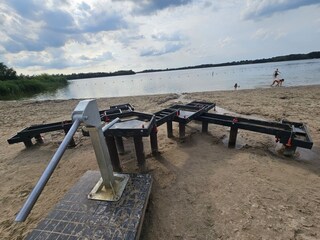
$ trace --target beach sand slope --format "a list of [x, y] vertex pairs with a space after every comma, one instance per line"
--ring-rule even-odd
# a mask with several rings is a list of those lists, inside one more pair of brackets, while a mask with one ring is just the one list
[[[309, 86], [305, 87], [287, 87], [246, 90], [159, 95], [98, 99], [99, 109], [105, 109], [114, 104], [132, 103], [137, 111], [152, 113], [178, 103], [187, 103], [193, 100], [214, 102], [223, 109], [249, 117], [273, 121], [284, 119], [307, 123], [314, 142], [313, 150], [298, 149], [294, 157], [287, 158], [275, 151], [276, 145], [274, 137], [257, 133], [239, 130], [238, 137], [238, 148], [229, 150], [225, 143], [229, 133], [229, 128], [209, 124], [209, 134], [201, 133], [201, 124], [193, 122], [186, 126], [186, 138], [182, 141], [178, 139], [178, 125], [174, 123], [174, 138], [167, 138], [165, 124], [158, 129], [159, 156], [155, 157], [151, 155], [149, 139], [144, 137], [144, 142], [147, 166], [154, 179], [152, 191], [142, 231], [141, 239], [320, 239], [320, 159], [319, 155], [320, 137], [320, 86]], [[43, 134], [44, 144], [37, 144], [31, 148], [26, 149], [22, 143], [10, 145], [5, 141], [24, 128], [33, 124], [50, 123], [57, 121], [69, 120], [78, 100], [0, 102], [0, 130], [1, 134], [0, 155], [0, 206], [2, 211], [0, 215], [0, 239], [23, 239], [79, 179], [88, 170], [98, 169], [90, 139], [82, 136], [80, 129], [75, 135], [76, 147], [67, 150], [27, 220], [23, 223], [14, 223], [15, 217], [64, 137], [64, 132], [54, 132]], [[124, 139], [126, 154], [119, 156], [125, 172], [137, 172], [134, 148], [132, 139]]]

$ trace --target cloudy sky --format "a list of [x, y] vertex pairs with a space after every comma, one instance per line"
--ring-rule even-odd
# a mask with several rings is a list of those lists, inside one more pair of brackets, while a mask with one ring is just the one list
[[138, 71], [153, 68], [168, 68], [251, 59], [266, 58], [294, 53], [306, 53], [320, 50], [320, 0], [173, 0], [26, 0], [1, 0], [0, 5], [0, 61], [24, 74], [88, 72], [108, 72], [122, 69]]

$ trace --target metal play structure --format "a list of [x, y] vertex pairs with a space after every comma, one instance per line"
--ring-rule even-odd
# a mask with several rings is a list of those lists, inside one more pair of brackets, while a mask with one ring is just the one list
[[105, 143], [104, 132], [113, 127], [119, 120], [118, 117], [103, 127], [97, 105], [96, 100], [84, 100], [79, 103], [72, 114], [72, 124], [67, 134], [59, 147], [22, 208], [16, 217], [16, 221], [20, 222], [25, 220], [29, 214], [46, 184], [60, 160], [74, 134], [81, 123], [86, 125], [91, 139], [100, 172], [90, 171], [85, 174], [80, 180], [64, 197], [55, 207], [47, 217], [41, 221], [37, 227], [27, 236], [27, 239], [77, 239], [81, 238], [86, 239], [138, 239], [140, 234], [143, 219], [151, 188], [152, 180], [150, 174], [126, 174], [114, 173], [111, 163], [107, 146]]
[[168, 138], [173, 138], [173, 122], [177, 122], [179, 126], [179, 138], [184, 139], [186, 133], [185, 129], [187, 124], [192, 121], [202, 122], [202, 132], [208, 132], [209, 124], [230, 127], [229, 147], [235, 147], [239, 129], [251, 131], [275, 136], [276, 140], [285, 146], [284, 154], [291, 156], [295, 152], [297, 147], [311, 149], [313, 144], [306, 125], [302, 123], [286, 121], [276, 122], [264, 121], [224, 115], [207, 112], [215, 107], [214, 103], [198, 101], [193, 101], [187, 104], [174, 105], [152, 114], [136, 112], [130, 104], [124, 104], [113, 106], [106, 110], [99, 111], [96, 100], [85, 100], [79, 102], [72, 114], [72, 120], [57, 123], [37, 125], [24, 129], [8, 140], [9, 144], [23, 142], [26, 147], [31, 147], [33, 137], [38, 143], [42, 141], [41, 134], [49, 131], [64, 130], [66, 135], [50, 162], [19, 213], [16, 217], [16, 221], [20, 222], [25, 220], [32, 209], [50, 177], [68, 146], [74, 145], [73, 136], [81, 124], [85, 126], [93, 146], [100, 171], [88, 171], [80, 180], [64, 197], [27, 237], [27, 239], [76, 239], [80, 238], [87, 239], [138, 239], [140, 234], [142, 224], [152, 184], [151, 174], [122, 174], [122, 169], [118, 154], [125, 154], [123, 138], [133, 138], [138, 166], [141, 172], [145, 172], [146, 165], [143, 142], [143, 137], [150, 137], [151, 150], [153, 155], [158, 154], [157, 128], [163, 124], [167, 123], [167, 134]]

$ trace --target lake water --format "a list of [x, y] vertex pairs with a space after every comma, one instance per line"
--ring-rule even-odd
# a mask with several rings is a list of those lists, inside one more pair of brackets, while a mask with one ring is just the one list
[[53, 93], [49, 94], [41, 94], [31, 99], [39, 100], [70, 99], [74, 98], [78, 99], [107, 97], [130, 96], [171, 93], [196, 92], [205, 91], [232, 90], [235, 83], [239, 84], [241, 89], [269, 88], [273, 80], [273, 72], [277, 67], [281, 73], [279, 77], [285, 79], [283, 86], [296, 86], [320, 84], [320, 59], [313, 60], [305, 60], [281, 62], [243, 65], [185, 70], [148, 73], [143, 73], [132, 75], [72, 80], [68, 86]]

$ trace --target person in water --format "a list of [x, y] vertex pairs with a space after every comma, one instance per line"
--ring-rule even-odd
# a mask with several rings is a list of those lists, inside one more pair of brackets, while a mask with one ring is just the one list
[[279, 68], [277, 68], [274, 73], [273, 75], [275, 80], [276, 78], [277, 80], [277, 78], [280, 73], [281, 72], [277, 69]]
[[276, 85], [274, 86], [282, 86], [282, 84], [284, 81], [284, 79], [275, 79], [271, 85], [272, 87], [275, 83]]
[[236, 83], [235, 82], [234, 89], [237, 90], [237, 88], [241, 87]]

